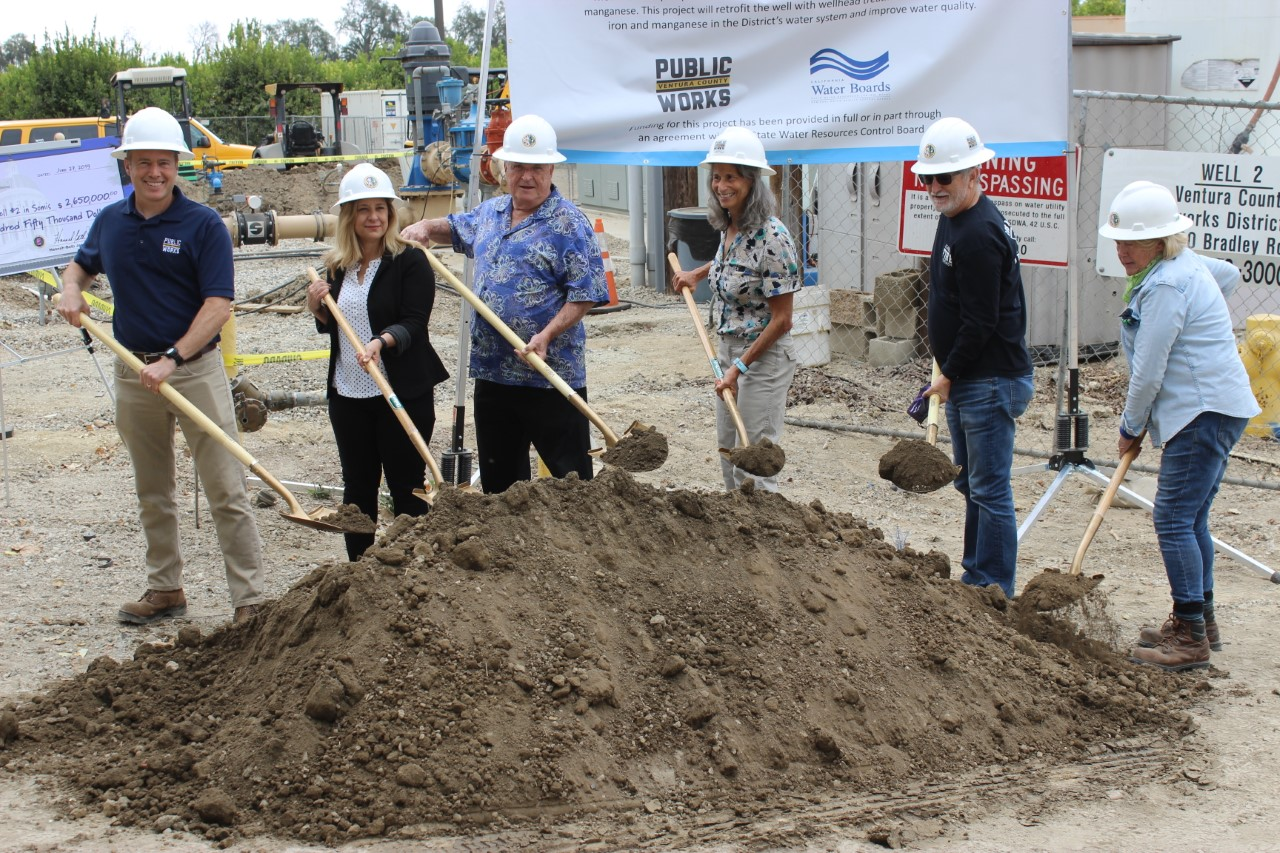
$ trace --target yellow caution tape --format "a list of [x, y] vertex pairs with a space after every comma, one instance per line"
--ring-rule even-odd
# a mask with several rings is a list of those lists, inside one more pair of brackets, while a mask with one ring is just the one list
[[[232, 357], [224, 357], [224, 363], [238, 366], [293, 362], [311, 360], [327, 359], [330, 355], [330, 350], [319, 350], [266, 354], [238, 354]], [[82, 290], [82, 295], [89, 304], [110, 315], [114, 314], [114, 305]], [[47, 269], [29, 270], [28, 274], [56, 290], [59, 289], [56, 279]]]
[[327, 359], [330, 355], [330, 351], [326, 349], [309, 351], [268, 354], [238, 354], [230, 358], [224, 358], [224, 363], [240, 366], [295, 362], [297, 361]]
[[[368, 160], [392, 158], [405, 155], [394, 152], [374, 152], [376, 153], [345, 155], [333, 155], [314, 157], [269, 158], [244, 158], [221, 160], [209, 158], [203, 161], [188, 161], [199, 167], [205, 168], [231, 166], [296, 164], [353, 160]], [[408, 148], [405, 153], [413, 153]]]
[[[101, 299], [86, 291], [82, 291], [81, 295], [91, 307], [95, 307], [107, 314], [114, 316], [114, 305]], [[58, 282], [47, 269], [30, 270], [28, 273], [56, 291], [60, 289]]]

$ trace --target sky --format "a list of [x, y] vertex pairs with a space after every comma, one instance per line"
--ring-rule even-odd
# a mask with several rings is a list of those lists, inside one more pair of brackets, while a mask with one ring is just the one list
[[[0, 42], [17, 33], [23, 33], [39, 47], [44, 46], [46, 30], [51, 38], [67, 29], [75, 36], [86, 37], [93, 30], [95, 17], [98, 36], [137, 41], [147, 56], [171, 52], [192, 55], [191, 31], [206, 20], [216, 26], [220, 38], [224, 38], [234, 21], [256, 17], [263, 25], [286, 19], [315, 18], [342, 42], [335, 29], [347, 0], [272, 0], [261, 5], [230, 2], [193, 3], [145, 2], [139, 5], [149, 11], [144, 14], [130, 2], [102, 2], [98, 0], [56, 0], [48, 5], [30, 0], [10, 0], [0, 18]], [[432, 16], [434, 0], [396, 3], [410, 17]], [[463, 0], [444, 0], [446, 25], [452, 21]], [[487, 0], [469, 0], [475, 9], [487, 9]]]

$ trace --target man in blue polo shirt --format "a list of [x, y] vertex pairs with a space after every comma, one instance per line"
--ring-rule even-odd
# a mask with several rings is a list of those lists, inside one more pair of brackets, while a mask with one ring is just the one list
[[123, 161], [134, 190], [132, 195], [101, 210], [81, 247], [63, 274], [62, 315], [77, 328], [87, 307], [82, 293], [101, 272], [107, 274], [115, 300], [114, 335], [146, 364], [139, 374], [118, 360], [115, 366], [116, 425], [132, 460], [146, 544], [147, 588], [140, 600], [122, 605], [118, 615], [122, 623], [143, 624], [186, 613], [176, 494], [174, 425], [181, 425], [209, 503], [223, 555], [236, 623], [250, 619], [263, 599], [262, 544], [247, 494], [243, 465], [219, 442], [199, 428], [158, 394], [160, 383], [167, 382], [235, 439], [236, 435], [233, 400], [216, 346], [220, 330], [230, 317], [234, 294], [231, 243], [224, 224], [212, 210], [188, 200], [176, 186], [179, 160], [192, 158], [177, 120], [164, 110], [146, 107], [127, 122], [121, 146], [112, 155]]
[[[602, 256], [592, 226], [583, 213], [559, 193], [552, 181], [554, 164], [565, 161], [550, 123], [536, 115], [525, 115], [512, 121], [494, 158], [503, 161], [510, 193], [492, 198], [470, 211], [415, 223], [401, 231], [406, 240], [450, 242], [455, 250], [475, 259], [476, 294], [527, 344], [524, 352], [538, 355], [586, 401], [586, 333], [582, 320], [590, 308], [609, 300]], [[592, 478], [589, 421], [490, 325], [477, 317], [471, 327], [470, 370], [475, 380], [474, 395], [476, 439], [482, 487], [486, 493], [500, 493], [519, 480], [531, 480], [529, 449], [531, 443], [553, 476], [562, 478], [575, 471], [582, 480]]]

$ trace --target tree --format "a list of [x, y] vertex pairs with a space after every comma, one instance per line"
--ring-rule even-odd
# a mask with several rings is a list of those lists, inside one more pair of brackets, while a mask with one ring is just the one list
[[117, 70], [142, 65], [142, 56], [136, 44], [129, 47], [113, 39], [99, 41], [95, 27], [83, 38], [72, 35], [68, 29], [34, 52], [24, 64], [6, 68], [0, 76], [0, 114], [8, 118], [60, 118], [98, 115], [101, 98], [111, 96], [110, 78]]
[[1073, 15], [1088, 16], [1105, 16], [1116, 15], [1123, 16], [1125, 12], [1125, 0], [1074, 0], [1073, 7]]
[[0, 47], [0, 69], [22, 65], [26, 63], [35, 52], [36, 45], [22, 33], [11, 35]]
[[399, 7], [384, 0], [349, 0], [343, 9], [343, 17], [337, 24], [339, 33], [349, 34], [350, 38], [342, 48], [343, 58], [352, 59], [372, 54], [376, 48], [396, 45], [407, 35], [409, 27], [408, 19]]
[[[474, 9], [468, 0], [464, 0], [454, 18], [451, 28], [451, 45], [455, 41], [465, 48], [465, 53], [478, 58], [482, 52], [486, 10]], [[499, 1], [495, 8], [491, 39], [491, 51], [495, 56], [500, 50], [504, 58], [502, 64], [505, 65], [506, 30], [505, 5]], [[478, 59], [474, 64], [478, 65]]]
[[314, 17], [300, 20], [286, 19], [266, 26], [265, 31], [269, 39], [279, 44], [291, 47], [300, 47], [306, 50], [320, 61], [336, 60], [339, 56], [335, 37]]
[[192, 54], [191, 58], [193, 63], [200, 63], [207, 60], [217, 48], [219, 43], [219, 37], [217, 28], [212, 22], [206, 21], [192, 28], [188, 32], [189, 39], [192, 46]]
[[264, 90], [264, 84], [278, 82], [302, 82], [315, 79], [320, 62], [304, 48], [279, 44], [266, 38], [262, 25], [254, 20], [234, 23], [224, 43], [207, 62], [189, 73], [193, 101], [202, 115], [233, 116], [266, 116], [268, 97]]

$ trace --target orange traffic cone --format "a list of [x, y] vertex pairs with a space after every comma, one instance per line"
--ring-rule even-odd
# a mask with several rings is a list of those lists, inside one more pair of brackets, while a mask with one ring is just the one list
[[608, 287], [609, 303], [589, 310], [588, 314], [598, 314], [609, 313], [629, 309], [631, 304], [620, 304], [617, 292], [614, 267], [608, 251], [607, 241], [602, 220], [598, 217], [595, 221], [595, 231], [600, 248]]

